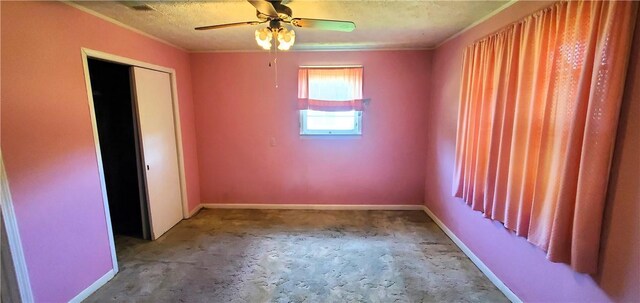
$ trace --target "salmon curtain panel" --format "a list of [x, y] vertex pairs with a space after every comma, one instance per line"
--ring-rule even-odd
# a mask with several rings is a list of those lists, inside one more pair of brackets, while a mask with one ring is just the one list
[[328, 111], [330, 112], [339, 111], [362, 111], [364, 107], [363, 92], [363, 67], [332, 67], [330, 68], [300, 68], [298, 80], [298, 110], [305, 110]]
[[457, 134], [453, 194], [464, 199], [473, 209], [483, 212], [485, 217], [503, 222], [504, 226], [546, 251], [549, 261], [568, 263], [577, 272], [596, 273], [602, 219], [609, 174], [637, 5], [633, 2], [572, 1], [557, 3], [467, 47], [464, 53]]

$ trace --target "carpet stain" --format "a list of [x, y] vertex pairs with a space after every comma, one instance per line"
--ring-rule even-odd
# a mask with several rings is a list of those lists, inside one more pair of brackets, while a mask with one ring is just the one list
[[364, 302], [509, 302], [502, 294], [422, 211], [342, 211], [290, 210], [220, 210], [203, 210], [192, 218], [181, 222], [156, 241], [147, 241], [126, 237], [115, 237], [120, 272], [113, 279], [87, 299], [86, 302]]

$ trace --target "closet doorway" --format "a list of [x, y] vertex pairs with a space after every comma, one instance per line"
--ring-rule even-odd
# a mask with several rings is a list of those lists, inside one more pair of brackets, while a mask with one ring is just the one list
[[175, 74], [173, 70], [99, 52], [82, 49], [89, 101], [106, 214], [109, 232], [114, 268], [117, 273], [117, 264], [113, 235], [155, 240], [185, 217], [186, 201], [180, 130], [175, 83]]
[[142, 158], [140, 154], [140, 137], [131, 87], [130, 66], [89, 58], [88, 62], [96, 124], [98, 132], [99, 146], [102, 158], [102, 163], [110, 213], [110, 218], [114, 234], [146, 239], [151, 239], [144, 177], [142, 167]]

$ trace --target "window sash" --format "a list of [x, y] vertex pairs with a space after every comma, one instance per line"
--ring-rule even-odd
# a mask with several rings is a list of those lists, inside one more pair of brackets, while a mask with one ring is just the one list
[[[362, 135], [362, 111], [354, 111], [353, 119], [354, 119], [354, 129], [310, 129], [308, 126], [308, 122], [309, 116], [314, 117], [322, 117], [322, 114], [314, 114], [318, 111], [300, 110], [300, 135]], [[340, 112], [333, 112], [334, 115]]]

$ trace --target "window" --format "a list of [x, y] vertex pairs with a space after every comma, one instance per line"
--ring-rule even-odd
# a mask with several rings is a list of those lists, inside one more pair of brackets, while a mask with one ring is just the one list
[[362, 111], [363, 107], [362, 90], [362, 67], [330, 67], [328, 68], [300, 68], [299, 75], [298, 107], [300, 111], [300, 135], [360, 135], [362, 131]]
[[310, 110], [300, 110], [300, 119], [301, 123], [300, 134], [307, 135], [361, 135], [361, 125], [362, 111], [344, 111], [330, 112]]

